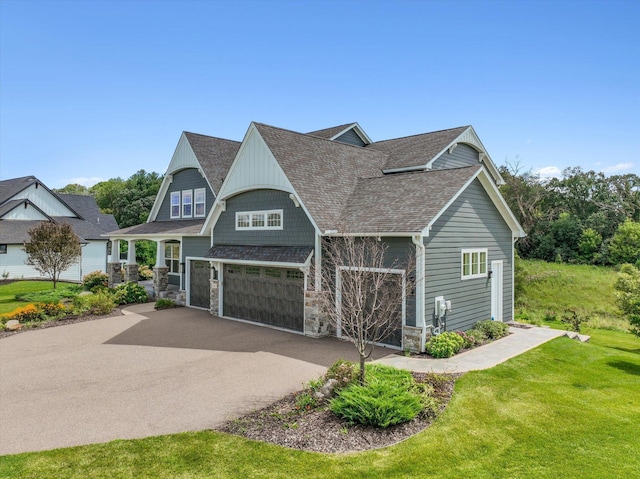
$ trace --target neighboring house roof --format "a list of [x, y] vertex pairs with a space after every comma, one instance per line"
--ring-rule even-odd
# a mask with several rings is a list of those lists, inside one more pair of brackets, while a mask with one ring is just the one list
[[388, 155], [384, 168], [386, 170], [390, 170], [424, 166], [432, 160], [461, 135], [470, 126], [463, 126], [456, 128], [382, 141], [372, 143], [365, 147], [383, 151]]
[[27, 176], [23, 177], [5, 180], [0, 181], [0, 204], [8, 200], [38, 180], [32, 176]]
[[226, 264], [233, 261], [244, 262], [284, 263], [293, 264], [304, 264], [309, 258], [313, 251], [313, 247], [287, 246], [238, 246], [218, 245], [212, 247], [205, 256], [206, 258], [217, 259], [224, 258]]
[[58, 194], [66, 203], [84, 219], [101, 231], [105, 233], [118, 229], [118, 225], [113, 214], [102, 214], [93, 196], [73, 194]]
[[214, 193], [217, 194], [228, 171], [236, 155], [241, 144], [240, 142], [213, 137], [184, 131], [184, 134], [197, 158]]
[[183, 220], [175, 221], [171, 220], [165, 221], [156, 221], [133, 226], [109, 232], [109, 236], [114, 237], [121, 235], [133, 236], [140, 235], [190, 235], [194, 236], [198, 235], [204, 223], [205, 219], [197, 219], [193, 220]]
[[382, 176], [382, 168], [386, 160], [386, 155], [378, 150], [352, 146], [262, 124], [253, 123], [281, 167], [318, 227], [322, 231], [335, 228], [343, 208], [353, 191], [356, 178]]
[[[42, 224], [42, 220], [0, 220], [0, 243], [13, 244], [22, 244], [30, 240], [29, 230]], [[50, 220], [57, 224], [67, 223], [71, 226], [73, 231], [80, 239], [80, 243], [85, 243], [89, 240], [99, 240], [106, 241], [102, 232], [89, 223], [79, 218], [61, 217], [54, 217]]]
[[340, 219], [340, 223], [336, 227], [339, 233], [361, 234], [388, 233], [420, 233], [443, 209], [454, 196], [469, 183], [482, 168], [480, 165], [461, 168], [414, 172], [387, 175], [378, 177], [357, 179], [353, 193], [346, 203]]

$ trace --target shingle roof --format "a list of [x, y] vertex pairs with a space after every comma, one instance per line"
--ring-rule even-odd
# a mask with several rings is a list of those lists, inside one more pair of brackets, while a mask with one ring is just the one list
[[283, 170], [321, 231], [334, 228], [340, 217], [341, 212], [355, 187], [357, 178], [382, 176], [381, 170], [386, 160], [386, 155], [378, 150], [352, 146], [262, 124], [254, 123], [257, 129]]
[[332, 127], [314, 131], [307, 133], [307, 135], [315, 136], [320, 138], [327, 139], [331, 139], [336, 135], [349, 127], [354, 125], [356, 123], [348, 123], [346, 124]]
[[202, 167], [215, 195], [217, 195], [241, 144], [240, 142], [229, 140], [188, 132], [184, 133], [195, 154], [198, 161]]
[[[41, 224], [42, 220], [0, 220], [0, 243], [15, 244], [21, 244], [29, 240], [30, 236], [28, 232], [31, 229]], [[88, 222], [79, 218], [61, 217], [53, 217], [52, 220], [59, 224], [66, 223], [70, 224], [75, 234], [80, 238], [81, 242], [86, 242], [86, 240], [97, 240], [106, 241], [106, 238], [102, 236], [103, 232]]]
[[279, 263], [287, 263], [304, 264], [314, 249], [311, 247], [289, 246], [248, 246], [226, 245], [216, 245], [211, 248], [204, 257], [209, 258], [244, 261], [272, 262]]
[[466, 130], [470, 126], [464, 126], [455, 128], [400, 138], [376, 142], [363, 147], [367, 149], [375, 149], [386, 153], [388, 157], [383, 169], [387, 170], [403, 168], [424, 166]]
[[110, 236], [125, 235], [139, 235], [162, 234], [171, 234], [196, 235], [200, 232], [205, 220], [203, 219], [197, 219], [195, 220], [182, 220], [156, 221], [133, 226], [114, 231], [109, 232]]
[[462, 168], [403, 173], [371, 178], [360, 178], [342, 213], [340, 222], [336, 227], [340, 233], [417, 233], [422, 231], [429, 223], [482, 167], [479, 165]]
[[66, 194], [58, 194], [66, 203], [84, 219], [100, 230], [104, 233], [119, 229], [113, 214], [105, 214], [101, 213], [94, 197], [88, 195]]
[[0, 205], [6, 201], [11, 198], [15, 195], [29, 186], [29, 185], [38, 181], [34, 176], [27, 176], [23, 177], [0, 181]]

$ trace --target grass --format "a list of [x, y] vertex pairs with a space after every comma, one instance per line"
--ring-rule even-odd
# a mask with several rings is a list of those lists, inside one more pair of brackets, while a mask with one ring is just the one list
[[16, 294], [39, 292], [53, 290], [53, 282], [49, 281], [17, 281], [6, 284], [0, 286], [0, 314], [8, 313], [19, 307], [29, 304], [30, 303], [26, 302], [16, 300]]
[[637, 393], [640, 389], [640, 340], [627, 333], [598, 330], [591, 342], [584, 344], [564, 338], [557, 339], [489, 370], [468, 373], [458, 381], [453, 399], [446, 410], [429, 429], [398, 445], [380, 450], [348, 455], [327, 455], [297, 451], [209, 431], [164, 436], [0, 457], [0, 477], [47, 478], [155, 477], [160, 478], [282, 478], [310, 476], [316, 478], [395, 478], [408, 477], [451, 478], [467, 477], [480, 478], [640, 478], [640, 400]]
[[518, 294], [515, 306], [515, 319], [536, 324], [545, 324], [557, 329], [568, 329], [567, 325], [559, 320], [566, 309], [574, 309], [580, 314], [589, 318], [588, 323], [583, 324], [585, 328], [609, 329], [615, 331], [628, 332], [629, 323], [622, 318], [615, 302], [614, 288], [617, 272], [612, 268], [584, 265], [572, 265], [522, 260], [521, 264], [527, 278], [523, 283], [522, 293]]

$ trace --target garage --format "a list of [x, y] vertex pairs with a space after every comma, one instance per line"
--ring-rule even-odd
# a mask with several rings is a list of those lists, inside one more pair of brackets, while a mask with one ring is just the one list
[[223, 285], [223, 315], [229, 317], [248, 320], [295, 331], [303, 332], [304, 316], [304, 273], [298, 269], [281, 268], [250, 265], [228, 264], [224, 266]]
[[210, 266], [208, 261], [196, 260], [190, 260], [189, 269], [189, 306], [194, 307], [209, 309], [210, 305]]

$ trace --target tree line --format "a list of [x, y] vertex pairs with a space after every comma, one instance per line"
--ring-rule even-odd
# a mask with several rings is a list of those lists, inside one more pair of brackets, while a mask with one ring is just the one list
[[594, 171], [584, 171], [579, 167], [566, 168], [562, 173], [562, 177], [545, 180], [531, 171], [522, 171], [519, 163], [515, 161], [499, 168], [506, 183], [500, 189], [507, 203], [528, 235], [515, 244], [520, 257], [528, 259], [540, 259], [545, 261], [604, 265], [635, 264], [640, 267], [640, 177], [634, 174], [606, 176]]

